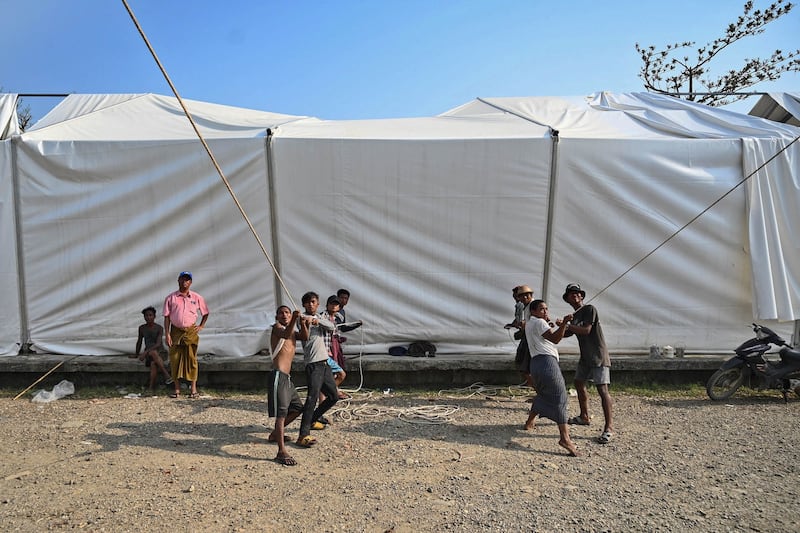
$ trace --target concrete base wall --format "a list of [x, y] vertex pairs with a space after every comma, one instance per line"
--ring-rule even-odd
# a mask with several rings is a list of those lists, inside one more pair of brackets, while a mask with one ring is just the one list
[[[348, 374], [342, 388], [355, 388], [362, 382], [365, 389], [406, 388], [439, 389], [465, 387], [478, 382], [488, 385], [515, 385], [524, 381], [514, 365], [513, 354], [503, 355], [438, 355], [433, 358], [394, 357], [386, 355], [368, 355], [348, 359], [345, 369]], [[150, 372], [140, 361], [123, 356], [65, 356], [36, 354], [0, 358], [0, 387], [22, 390], [56, 367], [35, 389], [48, 389], [65, 378], [77, 386], [106, 386], [147, 387]], [[651, 359], [647, 356], [612, 356], [612, 384], [648, 385], [653, 384], [703, 384], [727, 357], [694, 355], [678, 359]], [[271, 368], [269, 356], [256, 355], [248, 357], [200, 356], [199, 386], [218, 389], [255, 390], [264, 388]], [[568, 384], [572, 382], [577, 360], [577, 356], [562, 356], [561, 367]], [[297, 387], [306, 385], [302, 358], [298, 356], [293, 363], [292, 378]]]

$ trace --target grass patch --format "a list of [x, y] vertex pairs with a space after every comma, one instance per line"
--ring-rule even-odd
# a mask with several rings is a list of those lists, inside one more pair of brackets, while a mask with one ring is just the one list
[[647, 397], [658, 396], [675, 398], [680, 397], [693, 398], [706, 396], [705, 385], [699, 384], [668, 384], [653, 383], [645, 385], [640, 384], [632, 385], [616, 385], [612, 384], [611, 389], [612, 394], [617, 393], [630, 395]]
[[[432, 400], [450, 396], [463, 397], [474, 395], [478, 397], [494, 396], [505, 397], [530, 396], [530, 390], [517, 384], [513, 385], [483, 385], [477, 384], [470, 387], [458, 387], [437, 389], [419, 388], [363, 389], [353, 396], [356, 400], [363, 396], [379, 397], [387, 395], [398, 398], [414, 397]], [[666, 384], [662, 383], [632, 384], [611, 384], [610, 390], [612, 395], [625, 395], [649, 398], [677, 398], [696, 399], [707, 398], [705, 384]], [[151, 396], [160, 396], [167, 397], [173, 387], [160, 387], [151, 393], [146, 387], [136, 386], [79, 386], [73, 395], [65, 397], [66, 400], [80, 400], [120, 398], [129, 393], [140, 394], [144, 397]], [[199, 387], [201, 394], [221, 398], [256, 396], [266, 398], [266, 389], [240, 389]], [[770, 397], [781, 398], [780, 391], [774, 390], [759, 391], [742, 386], [732, 398], [759, 398]], [[23, 389], [0, 388], [0, 398], [15, 398]], [[39, 385], [26, 392], [20, 399], [29, 401], [37, 391], [43, 389], [52, 390], [52, 386], [43, 387]], [[596, 387], [589, 385], [588, 390], [590, 397], [597, 396]], [[568, 390], [573, 388], [572, 383], [567, 383]], [[187, 396], [189, 391], [182, 391], [182, 395]], [[304, 396], [304, 387], [299, 392]], [[343, 388], [348, 391], [348, 387]]]

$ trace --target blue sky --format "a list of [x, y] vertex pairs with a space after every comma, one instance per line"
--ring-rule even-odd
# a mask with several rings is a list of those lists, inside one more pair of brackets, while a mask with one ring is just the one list
[[[127, 0], [179, 92], [185, 98], [282, 113], [314, 116], [324, 119], [392, 118], [436, 115], [480, 96], [574, 96], [600, 91], [626, 92], [643, 90], [634, 43], [661, 45], [691, 39], [700, 45], [715, 39], [742, 11], [743, 0], [608, 1], [470, 0], [210, 1]], [[4, 53], [0, 59], [0, 85], [6, 93], [153, 93], [172, 94], [120, 0], [0, 0], [0, 41]], [[730, 48], [716, 65], [717, 73], [737, 65], [743, 58], [800, 48], [800, 6], [767, 28], [766, 32]], [[800, 74], [788, 74], [777, 82], [756, 86], [753, 90], [800, 91]], [[35, 119], [41, 118], [56, 101], [28, 98]], [[733, 109], [747, 112], [757, 99], [751, 98]], [[756, 7], [767, 7], [768, 1], [756, 0]]]

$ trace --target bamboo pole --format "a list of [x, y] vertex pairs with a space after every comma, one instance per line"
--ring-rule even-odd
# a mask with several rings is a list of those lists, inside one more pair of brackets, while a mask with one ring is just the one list
[[62, 365], [63, 365], [65, 361], [61, 361], [54, 367], [25, 389], [12, 399], [16, 400], [28, 391], [43, 380], [57, 369]]

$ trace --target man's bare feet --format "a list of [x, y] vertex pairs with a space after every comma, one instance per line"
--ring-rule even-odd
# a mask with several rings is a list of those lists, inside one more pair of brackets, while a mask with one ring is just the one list
[[578, 457], [580, 455], [576, 447], [572, 441], [559, 440], [559, 445], [564, 448], [568, 451], [570, 456], [574, 457]]
[[538, 414], [539, 413], [530, 412], [526, 422], [524, 426], [525, 431], [535, 429], [535, 419]]
[[527, 431], [530, 430], [535, 429], [535, 420], [538, 415], [538, 413], [531, 411], [524, 425], [524, 429]]

